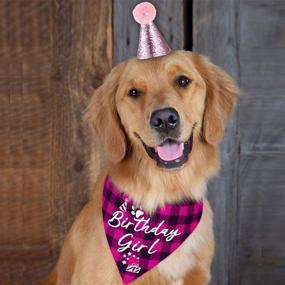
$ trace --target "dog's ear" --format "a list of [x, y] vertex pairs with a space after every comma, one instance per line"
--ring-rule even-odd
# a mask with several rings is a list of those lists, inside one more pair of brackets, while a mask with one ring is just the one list
[[117, 91], [119, 80], [126, 64], [125, 62], [114, 67], [103, 83], [95, 92], [88, 106], [84, 115], [84, 120], [87, 121], [90, 127], [95, 130], [103, 146], [107, 160], [116, 163], [120, 162], [124, 158], [126, 151], [126, 139], [122, 127], [119, 116], [117, 112], [115, 100], [115, 95]]
[[213, 145], [217, 145], [223, 138], [226, 125], [233, 111], [235, 106], [236, 100], [239, 94], [239, 90], [234, 81], [229, 75], [220, 68], [212, 63], [206, 58], [202, 56], [198, 56], [196, 62], [196, 66], [199, 72], [203, 78], [206, 84], [206, 97], [204, 114], [203, 121], [203, 136], [206, 142]]

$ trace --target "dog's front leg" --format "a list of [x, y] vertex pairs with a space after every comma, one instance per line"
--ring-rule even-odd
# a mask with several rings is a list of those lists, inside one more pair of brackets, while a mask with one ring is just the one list
[[187, 275], [184, 281], [184, 284], [182, 285], [206, 285], [209, 283], [211, 275], [209, 270], [201, 267], [202, 266], [197, 266], [191, 270]]

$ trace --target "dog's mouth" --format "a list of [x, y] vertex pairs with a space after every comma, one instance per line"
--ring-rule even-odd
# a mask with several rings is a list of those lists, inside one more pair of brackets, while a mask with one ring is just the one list
[[159, 167], [171, 169], [176, 168], [182, 167], [187, 161], [190, 153], [192, 149], [193, 141], [193, 130], [189, 138], [186, 142], [181, 142], [175, 139], [171, 138], [166, 138], [163, 142], [158, 145], [154, 147], [148, 146], [141, 140], [146, 151], [151, 158], [156, 161], [156, 162]]

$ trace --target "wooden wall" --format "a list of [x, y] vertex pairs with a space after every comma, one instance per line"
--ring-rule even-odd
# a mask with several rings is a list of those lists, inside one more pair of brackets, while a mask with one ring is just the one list
[[88, 157], [88, 144], [81, 121], [82, 113], [94, 89], [99, 86], [104, 75], [109, 72], [112, 62], [112, 29], [111, 25], [112, 5], [111, 0], [99, 1], [34, 0], [30, 1], [16, 1], [2, 0], [0, 4], [0, 285], [9, 281], [15, 284], [31, 284], [47, 275], [58, 256], [63, 239], [75, 216], [80, 210], [87, 199], [88, 191], [86, 158]]
[[[74, 218], [88, 198], [88, 169], [87, 160], [90, 155], [90, 144], [81, 120], [83, 111], [91, 95], [113, 65], [136, 54], [139, 27], [132, 19], [131, 10], [139, 0], [30, 0], [1, 0], [0, 5], [0, 283], [25, 284], [29, 285], [47, 275], [57, 258], [64, 237]], [[209, 56], [214, 62], [229, 72], [241, 86], [242, 93], [237, 110], [228, 128], [221, 149], [222, 166], [220, 176], [209, 184], [209, 198], [215, 213], [216, 254], [212, 270], [212, 285], [283, 285], [285, 280], [284, 214], [285, 154], [285, 96], [284, 69], [285, 55], [285, 2], [280, 0], [152, 0], [158, 9], [157, 24], [173, 49], [187, 48]], [[96, 171], [101, 167], [98, 153], [93, 151], [92, 164], [96, 164]]]
[[244, 95], [240, 103], [239, 127], [240, 131], [240, 163], [238, 177], [239, 190], [238, 243], [238, 249], [240, 264], [238, 283], [243, 284], [285, 284], [285, 231], [283, 226], [285, 222], [285, 131], [284, 123], [285, 115], [285, 7], [284, 1], [273, 0], [269, 2], [264, 0], [254, 1], [241, 0], [239, 4], [239, 34], [240, 82]]
[[284, 30], [285, 18], [285, 1], [245, 0], [220, 0], [216, 1], [206, 0], [194, 0], [193, 27], [194, 38], [193, 45], [194, 50], [208, 55], [214, 62], [227, 70], [237, 81], [241, 88], [242, 92], [237, 111], [229, 127], [221, 148], [222, 162], [222, 168], [220, 176], [211, 183], [209, 189], [209, 197], [215, 213], [215, 233], [217, 244], [215, 260], [213, 267], [213, 277], [212, 284], [257, 285], [276, 284], [280, 285], [285, 283], [285, 249], [284, 245], [285, 233], [283, 226], [285, 222], [285, 214], [284, 210], [285, 202], [285, 129], [284, 125], [285, 115], [285, 83], [284, 79], [285, 61], [285, 34]]

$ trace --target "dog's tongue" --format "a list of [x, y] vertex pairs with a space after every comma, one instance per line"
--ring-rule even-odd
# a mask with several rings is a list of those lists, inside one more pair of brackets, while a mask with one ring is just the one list
[[183, 143], [180, 143], [172, 141], [167, 141], [157, 146], [155, 149], [158, 155], [162, 160], [167, 161], [171, 161], [176, 159], [182, 156], [183, 154]]

